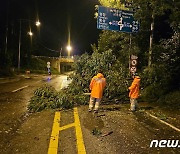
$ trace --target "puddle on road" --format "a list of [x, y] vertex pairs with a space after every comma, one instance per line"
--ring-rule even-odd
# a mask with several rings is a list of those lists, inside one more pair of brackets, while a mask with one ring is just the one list
[[105, 107], [100, 110], [104, 111], [120, 111], [121, 107], [109, 106], [110, 107]]
[[[133, 114], [136, 118], [137, 121], [145, 126], [147, 126], [151, 128], [158, 128], [158, 124], [157, 126], [156, 122], [152, 121], [153, 120], [149, 117], [144, 114], [146, 113], [140, 112], [133, 112]], [[151, 131], [150, 129], [149, 131]]]
[[121, 107], [119, 106], [113, 105], [109, 105], [107, 106], [102, 106], [99, 113], [97, 114], [95, 114], [91, 112], [86, 113], [84, 120], [83, 118], [83, 123], [84, 127], [88, 129], [90, 131], [94, 130], [94, 129], [98, 130], [102, 130], [104, 127], [104, 123], [102, 119], [100, 118], [106, 116], [104, 113], [104, 112], [111, 111], [120, 111]]
[[0, 105], [5, 103], [10, 102], [8, 101], [13, 99], [8, 97], [11, 93], [9, 92], [3, 92], [1, 93], [0, 91]]
[[101, 130], [104, 126], [104, 122], [103, 121], [100, 117], [102, 115], [98, 114], [97, 115], [92, 113], [87, 113], [87, 114], [83, 120], [83, 123], [84, 127], [91, 131], [96, 128], [97, 130]]
[[149, 110], [153, 110], [155, 108], [150, 106], [146, 106], [144, 107], [140, 107], [139, 110], [145, 110], [143, 111]]

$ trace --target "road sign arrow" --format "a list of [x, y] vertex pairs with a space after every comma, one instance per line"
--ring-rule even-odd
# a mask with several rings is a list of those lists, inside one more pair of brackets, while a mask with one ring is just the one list
[[122, 30], [123, 26], [124, 28], [123, 24], [118, 25], [120, 26], [120, 30]]

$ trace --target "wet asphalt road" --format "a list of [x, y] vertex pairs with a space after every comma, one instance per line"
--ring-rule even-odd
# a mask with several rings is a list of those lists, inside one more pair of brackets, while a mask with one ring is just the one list
[[[176, 154], [180, 153], [180, 148], [149, 148], [151, 140], [160, 140], [164, 139], [175, 140], [180, 140], [180, 133], [154, 119], [148, 116], [145, 111], [132, 113], [128, 111], [129, 104], [119, 104], [117, 105], [101, 105], [100, 113], [96, 114], [87, 112], [88, 107], [84, 106], [78, 107], [79, 116], [82, 130], [83, 138], [87, 154], [161, 154]], [[48, 76], [33, 76], [29, 78], [22, 76], [15, 79], [0, 81], [0, 154], [15, 154], [13, 153], [22, 154], [47, 154], [52, 128], [55, 111], [49, 110], [31, 114], [27, 112], [27, 104], [32, 95], [34, 90], [44, 84], [49, 84], [53, 86], [58, 90], [60, 90], [64, 76], [55, 76], [50, 80], [48, 80]], [[61, 131], [59, 137], [59, 144], [58, 153], [65, 154], [76, 154], [77, 152], [75, 129], [73, 127], [68, 129]], [[73, 110], [68, 110], [66, 111], [61, 111], [61, 121], [60, 119], [61, 126], [67, 125], [74, 122]], [[13, 93], [12, 91], [27, 86], [27, 87], [19, 91]], [[96, 129], [96, 133], [94, 136], [91, 132]]]
[[[14, 78], [8, 79], [1, 79], [0, 82], [0, 153], [14, 153], [12, 149], [11, 150], [12, 146], [11, 140], [19, 134], [19, 129], [22, 124], [29, 118], [31, 117], [27, 110], [27, 106], [28, 102], [33, 95], [34, 90], [41, 86], [45, 84], [49, 84], [54, 86], [57, 90], [59, 90], [61, 86], [61, 76], [55, 76], [51, 77], [43, 75], [32, 75], [30, 76], [19, 76]], [[24, 86], [24, 89], [20, 89], [23, 88]], [[51, 80], [49, 79], [52, 78]]]

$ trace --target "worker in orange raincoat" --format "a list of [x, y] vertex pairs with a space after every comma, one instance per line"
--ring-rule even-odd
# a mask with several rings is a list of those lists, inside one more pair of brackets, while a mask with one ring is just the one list
[[94, 112], [97, 113], [98, 111], [100, 102], [102, 98], [104, 88], [106, 84], [106, 80], [103, 75], [102, 73], [98, 73], [97, 75], [93, 77], [90, 83], [90, 86], [89, 87], [91, 91], [89, 106], [89, 112], [91, 112], [93, 108], [95, 102]]
[[130, 100], [130, 105], [131, 103], [130, 108], [131, 111], [135, 111], [138, 106], [137, 99], [139, 96], [140, 81], [140, 78], [136, 72], [135, 74], [132, 75], [134, 76], [132, 76], [134, 80], [133, 81], [131, 85], [128, 89], [130, 90], [129, 94]]

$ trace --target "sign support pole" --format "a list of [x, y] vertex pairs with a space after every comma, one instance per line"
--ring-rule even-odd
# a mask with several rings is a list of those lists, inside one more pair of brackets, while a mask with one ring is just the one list
[[130, 74], [131, 62], [131, 53], [132, 39], [132, 34], [130, 32], [129, 45], [129, 77], [131, 73]]

